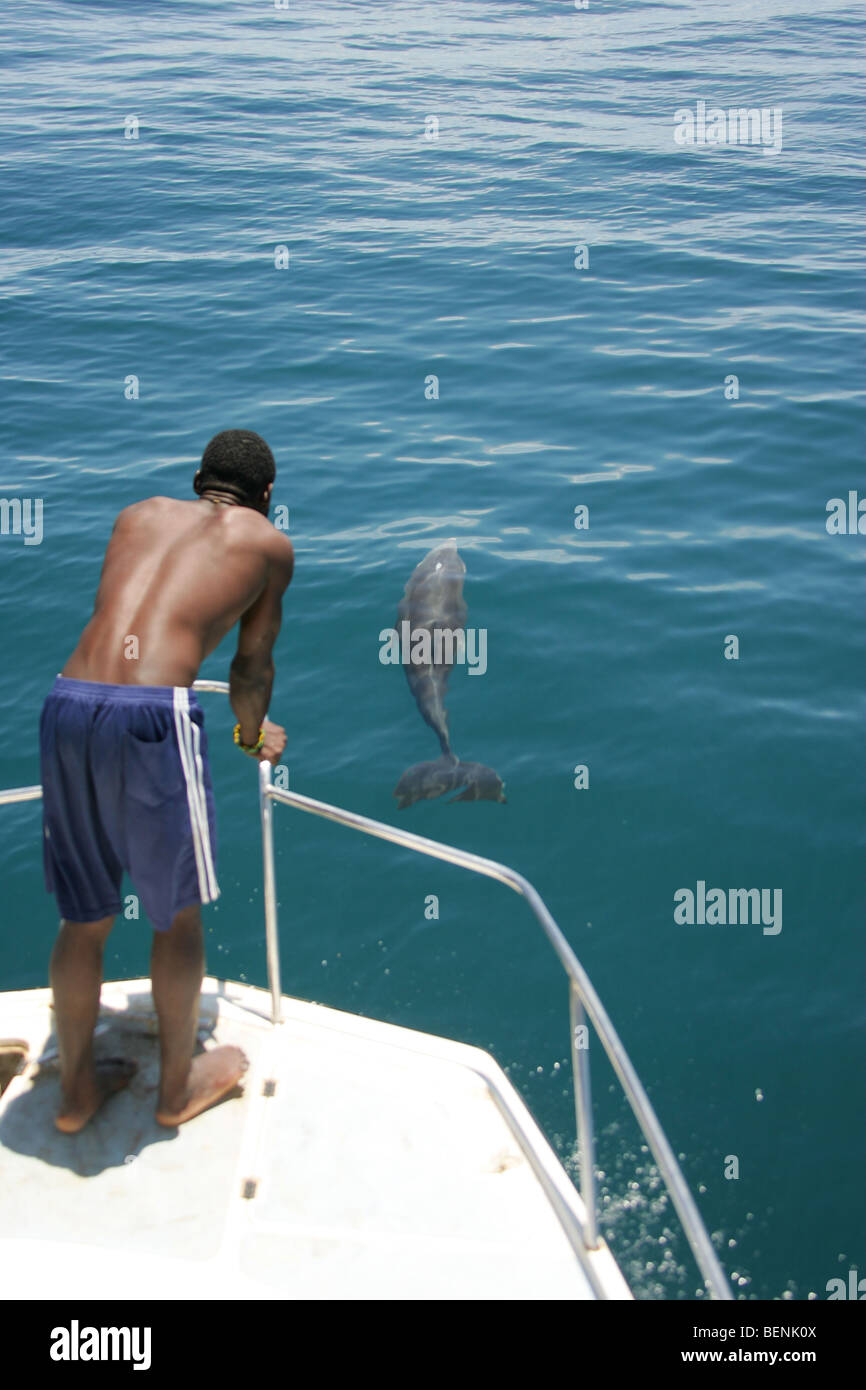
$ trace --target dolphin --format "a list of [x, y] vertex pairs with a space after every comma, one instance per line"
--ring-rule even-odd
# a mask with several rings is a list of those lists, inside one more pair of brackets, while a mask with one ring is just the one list
[[413, 570], [398, 608], [398, 619], [411, 633], [410, 660], [404, 665], [407, 681], [422, 717], [437, 735], [442, 755], [435, 761], [415, 764], [404, 773], [393, 792], [401, 810], [420, 800], [435, 798], [449, 791], [459, 792], [450, 801], [491, 800], [505, 803], [504, 784], [493, 770], [479, 763], [461, 762], [452, 750], [444, 701], [450, 674], [459, 653], [465, 653], [465, 629], [467, 610], [462, 591], [466, 570], [453, 538], [433, 548]]
[[[465, 566], [452, 539], [435, 548], [417, 565], [405, 587], [404, 596], [398, 607], [398, 620], [409, 622], [413, 636], [425, 630], [432, 636], [437, 632], [465, 633], [467, 610], [462, 594]], [[444, 643], [439, 664], [434, 661], [435, 651], [431, 640], [430, 662], [410, 661], [404, 668], [409, 685], [422, 717], [437, 735], [443, 755], [451, 756], [447, 714], [444, 707], [444, 699], [454, 657], [454, 643], [451, 644], [451, 662], [445, 659]]]

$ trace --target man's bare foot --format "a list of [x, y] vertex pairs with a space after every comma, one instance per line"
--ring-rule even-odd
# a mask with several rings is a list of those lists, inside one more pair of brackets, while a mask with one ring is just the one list
[[25, 1040], [17, 1039], [1, 1039], [0, 1044], [0, 1096], [15, 1076], [23, 1069], [29, 1055], [29, 1045]]
[[65, 1095], [61, 1108], [55, 1119], [56, 1127], [64, 1133], [76, 1133], [84, 1127], [103, 1103], [112, 1095], [126, 1087], [137, 1070], [137, 1064], [131, 1059], [114, 1057], [96, 1059], [93, 1074]]
[[157, 1108], [156, 1121], [167, 1128], [180, 1125], [215, 1104], [235, 1090], [248, 1067], [248, 1061], [241, 1049], [225, 1044], [192, 1058], [185, 1094], [167, 1099], [173, 1103], [160, 1103]]

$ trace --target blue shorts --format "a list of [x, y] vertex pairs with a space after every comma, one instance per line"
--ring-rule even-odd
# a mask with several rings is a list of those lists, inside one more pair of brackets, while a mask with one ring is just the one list
[[120, 912], [122, 872], [127, 870], [155, 930], [168, 930], [176, 913], [191, 904], [211, 902], [220, 895], [215, 872], [216, 826], [202, 711], [193, 692], [185, 687], [150, 687], [83, 682], [59, 676], [42, 709], [40, 729], [44, 862], [47, 891], [54, 893], [63, 919], [78, 922], [94, 921]]

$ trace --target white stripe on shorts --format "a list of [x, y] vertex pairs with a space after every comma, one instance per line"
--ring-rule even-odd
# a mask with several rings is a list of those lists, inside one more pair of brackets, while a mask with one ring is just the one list
[[201, 901], [205, 904], [216, 899], [220, 894], [215, 874], [209, 830], [200, 743], [200, 731], [190, 718], [188, 689], [184, 687], [174, 687], [174, 715], [179, 750], [186, 783], [187, 796]]

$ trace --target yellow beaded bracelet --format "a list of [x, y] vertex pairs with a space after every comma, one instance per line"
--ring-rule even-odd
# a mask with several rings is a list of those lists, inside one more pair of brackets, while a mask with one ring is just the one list
[[261, 750], [264, 744], [265, 738], [264, 728], [260, 727], [258, 739], [256, 745], [246, 745], [240, 741], [240, 723], [235, 724], [233, 736], [235, 744], [245, 753], [251, 756], [256, 756]]

